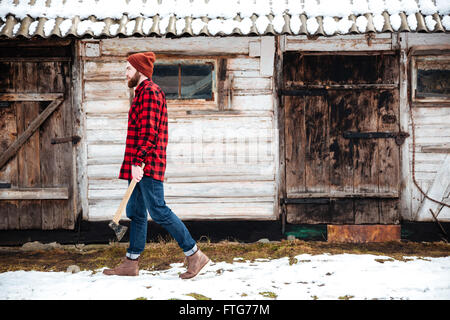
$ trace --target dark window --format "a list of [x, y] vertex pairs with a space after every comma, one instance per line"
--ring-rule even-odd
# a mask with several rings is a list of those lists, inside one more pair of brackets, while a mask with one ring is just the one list
[[414, 75], [415, 75], [415, 92], [414, 97], [424, 102], [438, 100], [438, 101], [450, 99], [450, 58], [445, 56], [428, 56], [426, 57], [417, 57], [415, 62], [416, 68]]
[[214, 99], [213, 90], [213, 76], [214, 68], [212, 63], [195, 64], [193, 63], [161, 63], [154, 66], [153, 81], [161, 87], [165, 93], [167, 99], [174, 100], [182, 100], [195, 99], [212, 100]]
[[450, 70], [429, 69], [427, 70], [418, 69], [417, 76], [417, 90], [416, 94], [418, 98], [435, 97], [439, 97], [450, 96]]

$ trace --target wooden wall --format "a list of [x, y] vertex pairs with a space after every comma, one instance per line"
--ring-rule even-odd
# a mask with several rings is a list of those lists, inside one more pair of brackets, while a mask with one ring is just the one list
[[278, 161], [277, 150], [277, 136], [274, 130], [274, 96], [273, 73], [274, 37], [250, 38], [201, 38], [175, 39], [107, 39], [99, 41], [80, 41], [80, 49], [82, 72], [82, 101], [85, 150], [80, 160], [85, 162], [84, 172], [80, 172], [86, 182], [82, 194], [87, 198], [83, 205], [83, 217], [91, 221], [109, 220], [117, 208], [127, 186], [127, 182], [117, 178], [123, 158], [127, 126], [127, 114], [130, 103], [130, 91], [127, 86], [125, 76], [126, 57], [129, 52], [154, 51], [159, 56], [169, 53], [178, 57], [203, 56], [225, 59], [226, 71], [227, 94], [222, 111], [208, 111], [204, 108], [169, 104], [168, 108], [169, 124], [168, 162], [166, 171], [165, 194], [167, 204], [182, 220], [233, 219], [270, 220], [276, 218], [276, 189], [275, 176]]
[[438, 48], [450, 44], [450, 35], [442, 33], [431, 34], [413, 33], [399, 33], [398, 38], [398, 46], [401, 52], [401, 62], [400, 111], [402, 119], [402, 130], [407, 131], [411, 135], [403, 146], [402, 151], [402, 196], [401, 215], [404, 220], [413, 221], [435, 221], [428, 209], [432, 209], [435, 213], [439, 212], [437, 218], [441, 221], [450, 222], [450, 208], [442, 206], [425, 198], [423, 194], [416, 186], [413, 181], [413, 149], [412, 124], [414, 120], [415, 136], [415, 155], [414, 164], [415, 178], [420, 188], [430, 197], [439, 201], [446, 201], [449, 205], [450, 183], [450, 107], [448, 103], [442, 103], [423, 105], [411, 104], [411, 52], [419, 47], [426, 48]]

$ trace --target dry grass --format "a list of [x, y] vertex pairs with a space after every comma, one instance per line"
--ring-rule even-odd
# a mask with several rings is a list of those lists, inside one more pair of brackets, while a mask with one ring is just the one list
[[[450, 255], [450, 245], [442, 242], [429, 243], [403, 242], [372, 243], [364, 244], [341, 244], [316, 241], [304, 241], [300, 240], [288, 241], [284, 240], [270, 243], [242, 243], [225, 241], [217, 243], [201, 242], [197, 245], [214, 261], [221, 261], [232, 262], [234, 258], [240, 257], [245, 260], [264, 259], [272, 259], [287, 257], [291, 259], [300, 254], [310, 254], [314, 255], [326, 253], [333, 254], [349, 253], [356, 254], [369, 254], [387, 256], [393, 259], [406, 260], [406, 256], [431, 257], [441, 257]], [[19, 270], [60, 271], [66, 271], [67, 267], [74, 264], [79, 266], [81, 270], [94, 270], [104, 267], [114, 267], [124, 255], [126, 251], [127, 244], [116, 244], [104, 245], [66, 246], [50, 250], [30, 251], [23, 251], [18, 248], [0, 248], [0, 272]], [[182, 262], [185, 257], [175, 241], [162, 241], [155, 243], [148, 243], [146, 249], [141, 256], [140, 263], [141, 269], [152, 270], [161, 270], [168, 269], [171, 263]]]

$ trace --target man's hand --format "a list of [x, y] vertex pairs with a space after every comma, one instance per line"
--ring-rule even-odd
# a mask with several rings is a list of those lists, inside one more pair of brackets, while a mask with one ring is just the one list
[[143, 170], [140, 166], [136, 166], [132, 165], [132, 178], [138, 182], [142, 179], [144, 171]]

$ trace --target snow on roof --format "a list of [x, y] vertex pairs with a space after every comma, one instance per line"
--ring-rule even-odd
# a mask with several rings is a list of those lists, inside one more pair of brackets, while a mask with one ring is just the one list
[[204, 35], [211, 36], [288, 34], [293, 35], [301, 34], [330, 36], [337, 34], [404, 31], [413, 32], [445, 32], [450, 30], [450, 0], [113, 0], [0, 0], [0, 36], [10, 38], [39, 36], [45, 38], [52, 36], [63, 37], [70, 36], [83, 37], [146, 36], [191, 36]]

